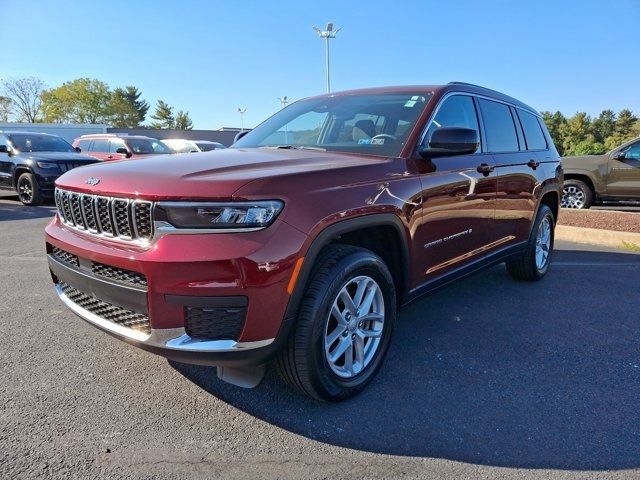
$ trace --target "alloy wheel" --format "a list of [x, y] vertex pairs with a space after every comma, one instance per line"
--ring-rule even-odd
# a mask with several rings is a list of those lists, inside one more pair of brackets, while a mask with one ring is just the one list
[[543, 270], [546, 266], [549, 258], [551, 242], [551, 223], [548, 217], [545, 217], [540, 224], [538, 230], [536, 238], [536, 249], [535, 254], [536, 266], [539, 270]]
[[325, 326], [324, 343], [325, 357], [332, 371], [341, 378], [350, 379], [362, 372], [373, 360], [379, 348], [385, 321], [384, 300], [382, 290], [375, 280], [367, 276], [358, 276], [348, 281], [339, 292], [334, 301]]
[[561, 207], [568, 208], [581, 209], [585, 207], [586, 194], [583, 190], [578, 187], [574, 185], [568, 185], [563, 187], [563, 194], [561, 202]]
[[31, 202], [33, 195], [33, 190], [32, 186], [30, 182], [27, 178], [23, 178], [19, 180], [18, 187], [18, 193], [19, 197], [22, 202], [27, 203]]

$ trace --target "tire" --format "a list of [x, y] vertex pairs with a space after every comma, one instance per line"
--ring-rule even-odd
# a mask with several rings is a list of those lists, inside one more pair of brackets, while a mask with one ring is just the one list
[[565, 208], [582, 209], [588, 209], [593, 204], [594, 198], [594, 193], [588, 184], [580, 180], [570, 179], [563, 182], [563, 193], [561, 203], [561, 207]]
[[[554, 219], [552, 211], [548, 206], [543, 204], [539, 209], [525, 250], [521, 257], [506, 262], [506, 266], [510, 275], [517, 280], [534, 281], [540, 280], [547, 272], [550, 264], [553, 251], [554, 237]], [[546, 254], [540, 255], [540, 251], [537, 246], [541, 244], [541, 250], [545, 252], [544, 244], [546, 243]], [[540, 261], [542, 257], [544, 261]]]
[[[396, 294], [393, 279], [388, 268], [382, 259], [371, 251], [347, 245], [332, 245], [323, 250], [313, 270], [299, 309], [294, 329], [276, 362], [281, 376], [294, 389], [315, 399], [331, 402], [342, 401], [358, 393], [372, 380], [382, 363], [389, 346], [396, 315]], [[345, 293], [351, 298], [373, 299], [369, 308], [362, 302], [367, 311], [358, 312], [343, 301]], [[364, 293], [358, 297], [360, 285]], [[343, 345], [352, 345], [344, 351]]]
[[16, 184], [16, 189], [19, 199], [24, 205], [31, 206], [41, 205], [43, 202], [43, 198], [38, 184], [33, 174], [29, 173], [24, 173], [20, 175]]

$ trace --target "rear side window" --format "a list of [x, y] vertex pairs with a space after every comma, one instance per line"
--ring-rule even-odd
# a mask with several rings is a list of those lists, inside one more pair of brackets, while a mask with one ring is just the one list
[[517, 136], [513, 119], [508, 105], [484, 99], [479, 99], [480, 107], [482, 114], [487, 144], [487, 150], [490, 152], [514, 152], [519, 150]]
[[95, 139], [93, 142], [92, 151], [101, 152], [109, 152], [109, 141], [106, 139]]
[[81, 140], [78, 142], [78, 146], [81, 150], [82, 151], [89, 151], [90, 149], [90, 144], [91, 142], [92, 141], [84, 139], [86, 140]]
[[446, 127], [459, 127], [473, 129], [479, 132], [478, 120], [473, 100], [471, 97], [462, 95], [453, 95], [445, 100], [441, 105], [431, 123], [427, 132], [426, 138], [429, 142], [434, 131], [439, 128]]
[[542, 129], [536, 116], [527, 112], [518, 109], [517, 115], [518, 114], [524, 132], [527, 148], [527, 150], [543, 150], [547, 148], [547, 143]]

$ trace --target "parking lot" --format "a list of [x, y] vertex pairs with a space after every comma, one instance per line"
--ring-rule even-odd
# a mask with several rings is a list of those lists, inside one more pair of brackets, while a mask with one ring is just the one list
[[114, 339], [79, 320], [55, 298], [44, 255], [43, 228], [52, 213], [52, 207], [23, 207], [13, 198], [0, 199], [0, 367], [3, 371], [0, 392], [0, 478], [516, 478], [640, 478], [640, 317], [639, 313], [640, 255], [568, 244], [559, 245], [549, 275], [539, 283], [512, 282], [501, 265], [455, 284], [411, 305], [401, 313], [389, 354], [380, 374], [363, 394], [344, 404], [320, 404], [290, 392], [272, 370], [256, 390], [243, 390], [218, 381], [212, 368], [173, 364]]

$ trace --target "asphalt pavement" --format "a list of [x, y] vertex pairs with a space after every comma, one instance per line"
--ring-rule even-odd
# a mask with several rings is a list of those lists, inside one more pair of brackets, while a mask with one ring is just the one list
[[52, 207], [27, 208], [7, 199], [0, 202], [0, 479], [33, 478], [170, 479], [213, 478], [392, 478], [508, 478], [529, 479], [640, 478], [640, 256], [621, 251], [566, 244], [558, 245], [550, 271], [541, 283], [513, 282], [501, 265], [456, 283], [406, 308], [400, 315], [388, 357], [378, 376], [361, 395], [343, 404], [329, 405], [315, 402], [291, 392], [272, 369], [258, 389], [244, 390], [218, 381], [212, 368], [171, 363], [110, 337], [78, 319], [55, 298], [44, 256], [43, 229], [52, 213]]

